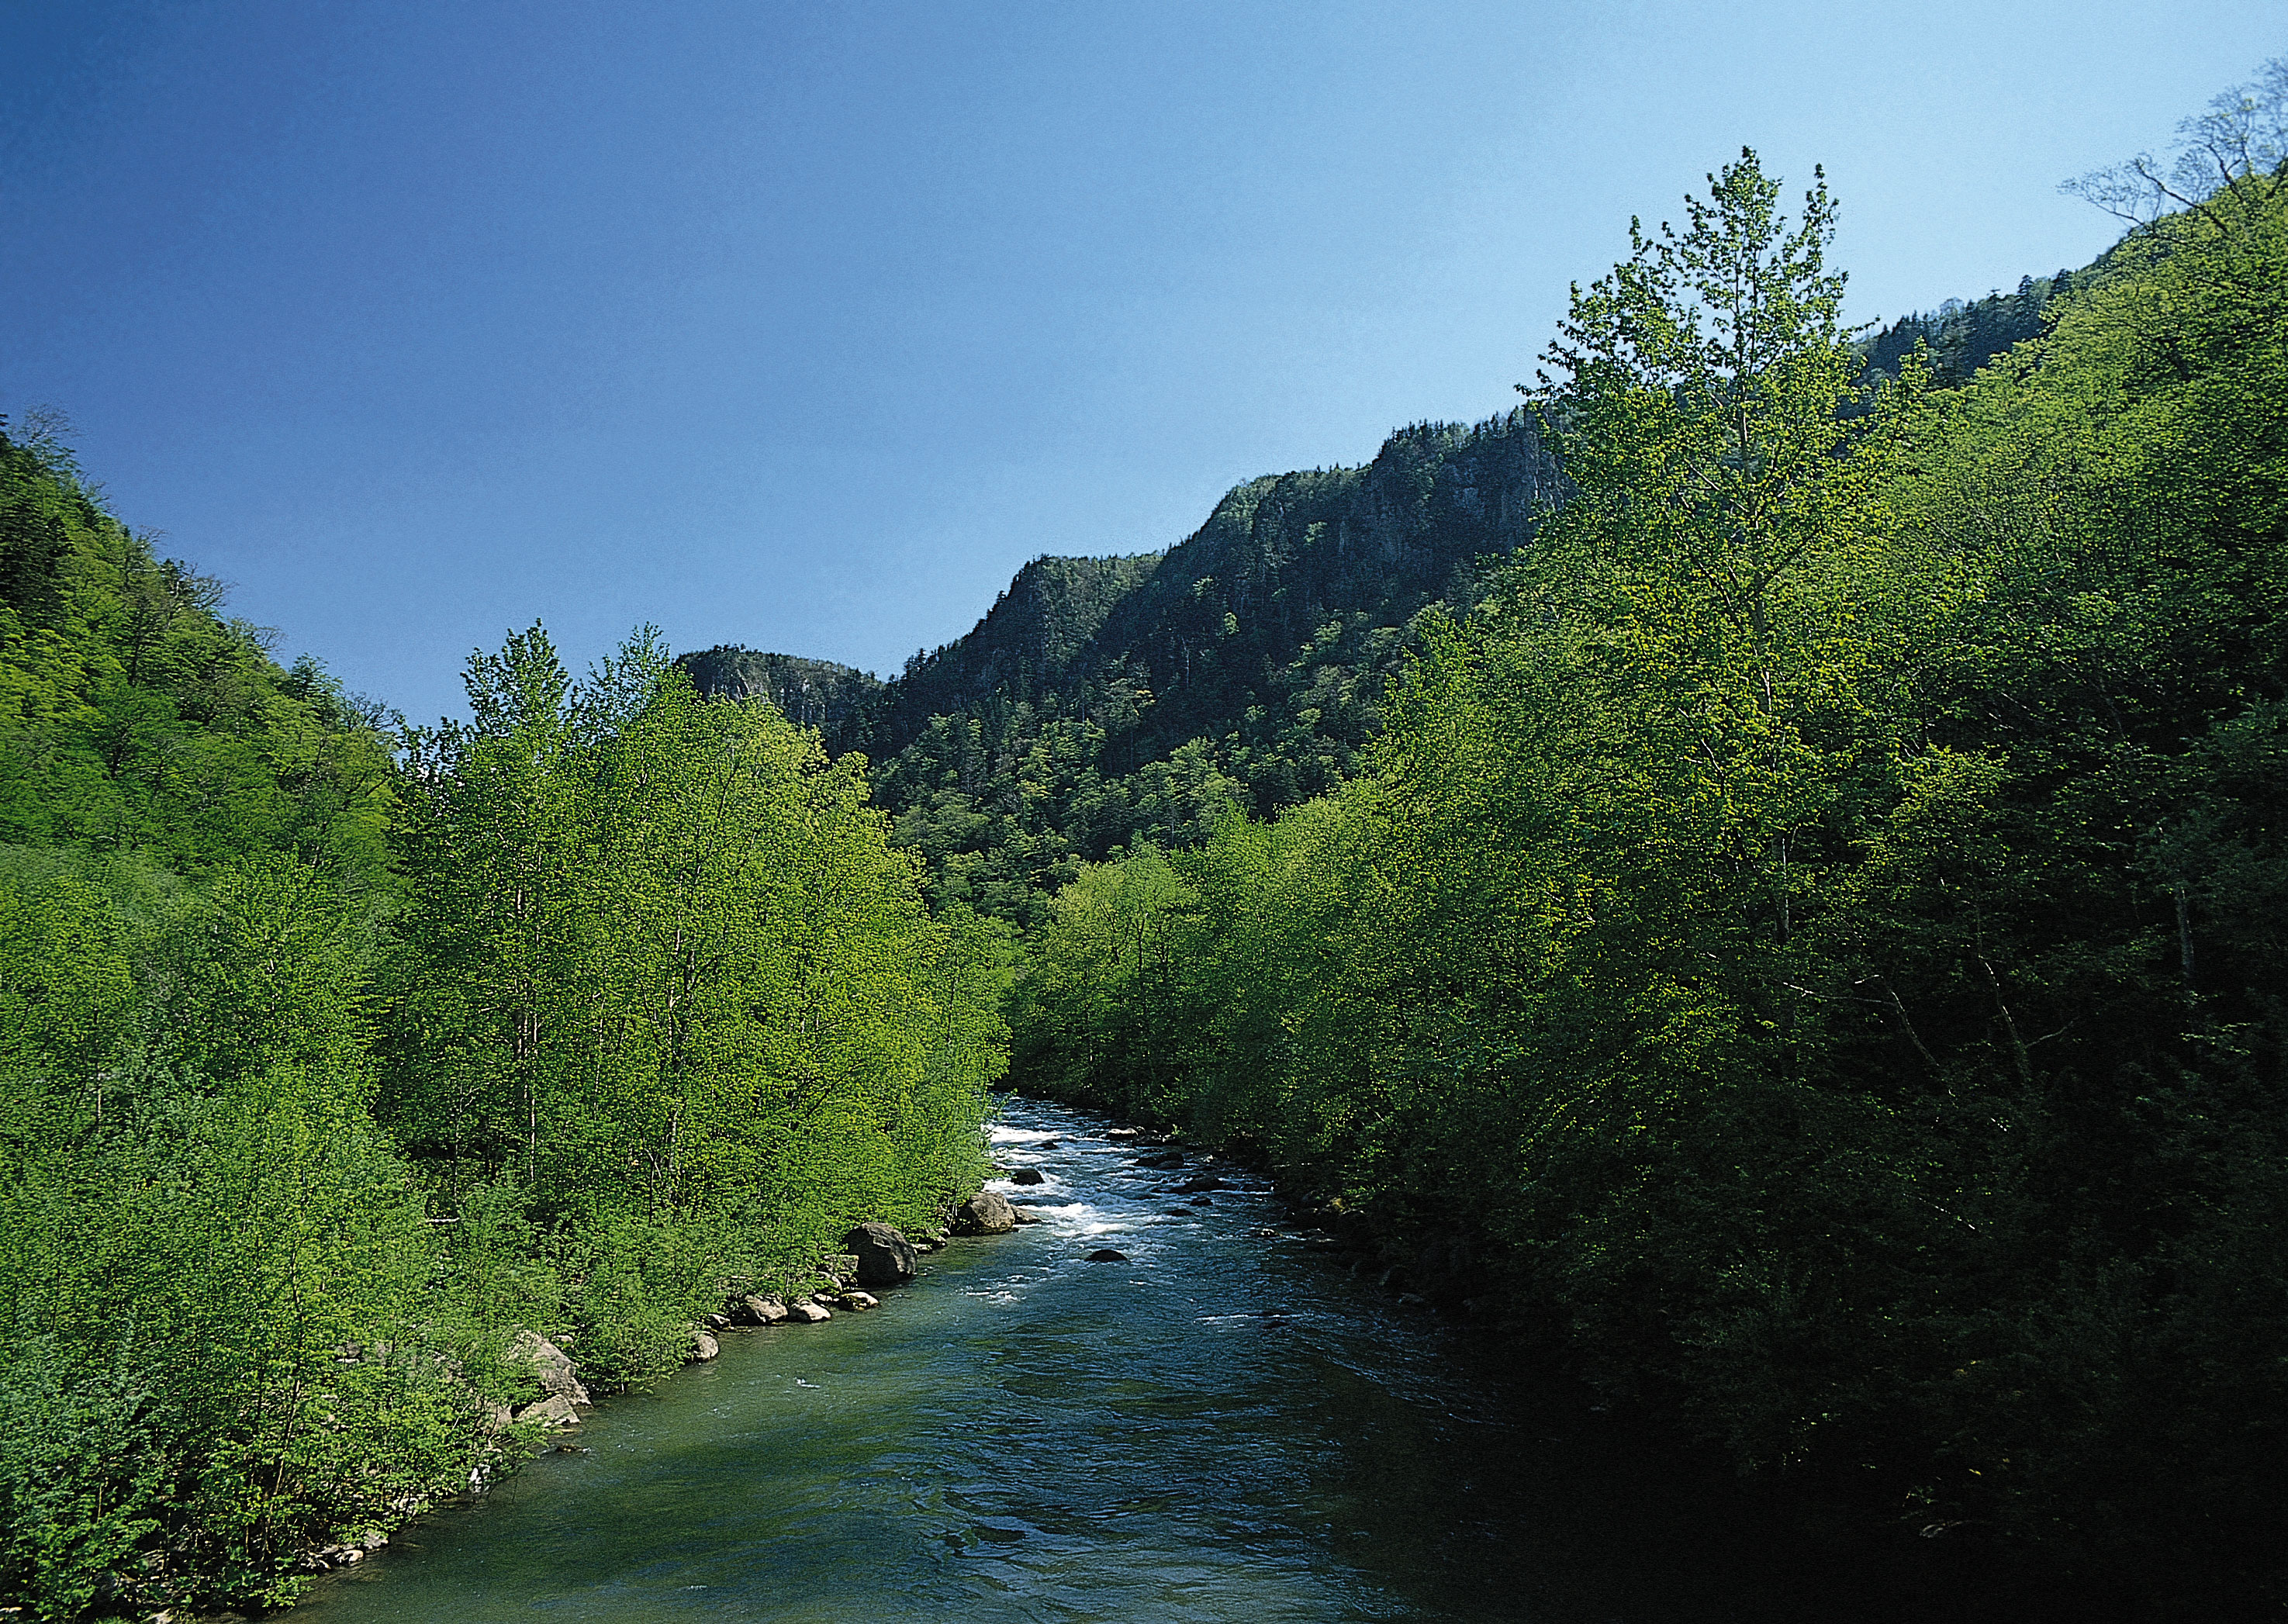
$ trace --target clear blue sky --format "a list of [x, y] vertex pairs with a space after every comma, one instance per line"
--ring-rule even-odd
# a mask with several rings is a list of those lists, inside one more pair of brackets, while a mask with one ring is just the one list
[[580, 664], [647, 619], [681, 649], [730, 640], [894, 670], [907, 653], [965, 631], [1029, 556], [1164, 548], [1190, 532], [1229, 485], [1262, 471], [1363, 461], [1395, 424], [1480, 417], [1511, 405], [1566, 295], [1618, 256], [1632, 212], [1656, 218], [1744, 141], [1793, 182], [1823, 161], [1841, 200], [1855, 315], [1887, 318], [2090, 258], [2114, 234], [2056, 182], [2167, 139], [2174, 122], [2288, 45], [2288, 4], [611, 4], [0, 2], [0, 410], [60, 407], [121, 515], [234, 587], [234, 608], [417, 718], [458, 708], [459, 661], [537, 616]]

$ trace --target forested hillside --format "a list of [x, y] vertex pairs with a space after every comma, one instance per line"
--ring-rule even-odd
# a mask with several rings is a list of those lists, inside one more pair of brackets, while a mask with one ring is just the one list
[[[897, 844], [925, 857], [933, 899], [1031, 924], [1045, 919], [1049, 895], [1088, 861], [1139, 839], [1185, 844], [1201, 838], [1227, 805], [1268, 814], [1330, 788], [1351, 772], [1380, 721], [1382, 696], [1426, 608], [1476, 601], [1482, 562], [1513, 552], [1563, 487], [1531, 417], [1523, 409], [1475, 426], [1424, 424], [1394, 433], [1370, 464], [1261, 478], [1230, 491], [1198, 532], [1162, 556], [1040, 559], [1026, 566], [973, 633], [913, 660], [864, 709], [828, 730], [830, 745], [870, 757], [876, 799], [897, 819]], [[735, 692], [721, 651], [684, 658], [703, 692]]]
[[[1262, 477], [1228, 492], [1200, 530], [1164, 554], [1033, 559], [969, 634], [917, 655], [887, 684], [842, 666], [727, 646], [679, 657], [703, 694], [769, 697], [798, 722], [822, 728], [830, 749], [868, 756], [876, 800], [896, 817], [898, 844], [924, 856], [931, 896], [1031, 926], [1047, 919], [1050, 896], [1089, 862], [1140, 840], [1179, 848], [1200, 842], [1227, 807], [1267, 817], [1327, 791], [1351, 775], [1382, 723], [1384, 694], [1419, 642], [1425, 612], [1467, 614], [1569, 487], [1534, 415], [1523, 408], [1474, 426], [1423, 423], [1393, 433], [1370, 464]], [[1864, 411], [1876, 379], [1895, 376], [1912, 353], [1937, 384], [1961, 384], [1997, 355], [2042, 333], [2050, 302], [2076, 275], [2064, 271], [1966, 305], [1956, 299], [1854, 341], [1868, 388], [1843, 408]]]
[[[1910, 354], [1919, 351], [1932, 382], [1943, 386], [1961, 384], [1996, 357], [2044, 333], [2052, 300], [2063, 297], [2074, 285], [2075, 273], [2062, 269], [2048, 279], [2022, 278], [2015, 292], [2006, 294], [1997, 291], [1977, 301], [1946, 300], [1937, 310], [1901, 318], [1863, 340], [1859, 346], [1871, 371], [1895, 379]], [[2081, 274], [2085, 284], [2097, 273], [2094, 268]]]
[[981, 1176], [985, 1089], [1005, 1065], [997, 937], [952, 915], [928, 916], [912, 856], [894, 851], [861, 777], [767, 702], [705, 702], [647, 636], [575, 683], [537, 628], [469, 663], [470, 722], [390, 736], [313, 662], [275, 665], [266, 632], [220, 615], [221, 591], [116, 520], [51, 436], [0, 426], [0, 1602], [45, 1620], [290, 1598], [316, 1548], [363, 1536], [496, 1466], [538, 1430], [509, 1416], [544, 1398], [530, 1335], [555, 1338], [602, 1387], [643, 1382], [690, 1354], [694, 1317], [738, 1289], [797, 1281], [861, 1219], [930, 1224]]
[[1966, 376], [1910, 350], [1871, 395], [1826, 254], [1834, 213], [1822, 182], [1791, 223], [1752, 153], [1575, 301], [1531, 398], [1576, 488], [1471, 613], [1433, 616], [1355, 776], [1276, 820], [1225, 812], [1203, 846], [1085, 867], [1033, 936], [1016, 1013], [1020, 1085], [1102, 1102], [1265, 1159], [1433, 1294], [1498, 1324], [1525, 1358], [1555, 1360], [1875, 1528], [2023, 1554], [2141, 1616], [2242, 1617], [2286, 1603], [2288, 1142], [2288, 65], [2189, 126], [2201, 151], [2116, 251], [2049, 300], [2047, 331]]

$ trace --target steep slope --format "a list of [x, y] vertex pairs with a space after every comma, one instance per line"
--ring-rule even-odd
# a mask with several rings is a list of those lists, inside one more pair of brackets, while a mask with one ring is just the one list
[[[1426, 607], [1472, 599], [1480, 560], [1513, 552], [1560, 492], [1562, 476], [1521, 409], [1474, 426], [1425, 423], [1393, 433], [1370, 464], [1261, 477], [1227, 493], [1198, 531], [1166, 553], [1116, 558], [1041, 558], [1027, 565], [972, 633], [915, 659], [865, 705], [822, 723], [830, 747], [871, 757], [876, 798], [897, 817], [900, 841], [926, 857], [935, 898], [1027, 921], [1078, 864], [1141, 839], [1182, 844], [1198, 837], [1224, 805], [1267, 814], [1324, 789], [1346, 773], [1378, 721], [1381, 694]], [[757, 661], [785, 659], [718, 649], [683, 660], [704, 693], [764, 692]]]
[[[928, 860], [933, 896], [1029, 923], [1079, 864], [1143, 840], [1181, 845], [1199, 839], [1226, 805], [1265, 816], [1322, 793], [1347, 774], [1380, 722], [1382, 694], [1429, 607], [1465, 608], [1478, 598], [1482, 560], [1504, 558], [1529, 541], [1537, 518], [1563, 496], [1566, 481], [1529, 415], [1521, 408], [1477, 424], [1420, 424], [1393, 432], [1370, 463], [1261, 477], [1230, 490], [1198, 531], [1163, 554], [1033, 559], [969, 634], [914, 658], [887, 684], [822, 662], [723, 647], [683, 658], [703, 693], [767, 693], [798, 720], [822, 729], [831, 748], [870, 757], [877, 800], [897, 817], [900, 840]], [[2022, 281], [2017, 290], [1901, 319], [1861, 345], [1871, 374], [1893, 374], [1918, 343], [1927, 345], [1935, 382], [1958, 384], [2000, 352], [2044, 330], [2055, 296], [2099, 277], [2102, 265]]]
[[1042, 557], [1025, 564], [973, 631], [933, 651], [910, 657], [901, 677], [889, 686], [851, 743], [878, 756], [897, 750], [926, 733], [933, 716], [959, 713], [994, 698], [1037, 702], [1084, 683], [1090, 676], [1096, 634], [1112, 610], [1153, 575], [1164, 554], [1084, 558]]
[[0, 418], [0, 842], [139, 853], [190, 869], [270, 849], [338, 857], [361, 873], [379, 870], [391, 771], [386, 748], [375, 730], [379, 708], [352, 698], [313, 661], [283, 669], [269, 658], [270, 633], [222, 614], [223, 587], [179, 561], [155, 557], [147, 539], [118, 521], [80, 479], [69, 453], [34, 427], [12, 431]]
[[832, 662], [780, 654], [758, 652], [735, 645], [724, 645], [680, 657], [679, 661], [702, 693], [735, 700], [765, 698], [796, 725], [834, 735], [854, 723], [862, 723], [883, 690], [883, 683], [870, 673]]
[[[1394, 432], [1366, 467], [1300, 472], [1255, 479], [1227, 495], [1204, 526], [1108, 614], [1091, 652], [1096, 671], [1125, 673], [1152, 699], [1119, 749], [1131, 767], [1196, 737], [1226, 738], [1239, 722], [1242, 744], [1261, 745], [1263, 731], [1244, 726], [1251, 708], [1311, 709], [1296, 697], [1320, 686], [1323, 669], [1349, 680], [1390, 669], [1396, 651], [1370, 632], [1402, 627], [1430, 601], [1466, 598], [1478, 559], [1505, 555], [1528, 539], [1533, 518], [1553, 500], [1561, 476], [1521, 409], [1473, 427], [1427, 423]], [[1261, 772], [1243, 774], [1256, 796], [1275, 806], [1298, 798], [1295, 787]], [[1352, 729], [1319, 730], [1355, 743]]]

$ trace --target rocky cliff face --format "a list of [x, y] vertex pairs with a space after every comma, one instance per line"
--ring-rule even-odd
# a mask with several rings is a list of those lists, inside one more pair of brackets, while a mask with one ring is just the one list
[[1307, 687], [1319, 663], [1394, 667], [1397, 648], [1369, 653], [1361, 638], [1378, 628], [1402, 628], [1431, 601], [1462, 606], [1474, 597], [1481, 562], [1506, 557], [1529, 541], [1534, 519], [1557, 499], [1562, 477], [1526, 413], [1519, 410], [1477, 425], [1422, 424], [1393, 433], [1369, 465], [1261, 478], [1228, 493], [1204, 525], [1111, 610], [1086, 652], [1095, 674], [1125, 673], [1153, 698], [1140, 721], [1140, 744], [1148, 754], [1198, 735], [1221, 736], [1253, 706], [1276, 703], [1299, 681]]
[[870, 673], [831, 662], [725, 645], [678, 658], [702, 694], [741, 700], [757, 697], [767, 699], [794, 723], [833, 734], [864, 718], [886, 685]]
[[1164, 554], [1091, 558], [1044, 557], [1027, 564], [970, 634], [909, 661], [904, 674], [885, 685], [848, 667], [727, 646], [682, 659], [703, 693], [768, 697], [798, 722], [824, 729], [834, 747], [890, 756], [926, 733], [931, 717], [969, 714], [988, 701], [1077, 701], [1087, 688], [1123, 685], [1141, 700], [1149, 740], [1173, 745], [1204, 732], [1221, 734], [1329, 625], [1401, 626], [1429, 601], [1467, 599], [1480, 560], [1504, 557], [1527, 542], [1534, 519], [1557, 498], [1562, 478], [1525, 412], [1515, 411], [1474, 426], [1425, 424], [1394, 432], [1369, 465], [1261, 477], [1227, 493], [1198, 531]]
[[1529, 543], [1536, 519], [1562, 497], [1563, 479], [1529, 416], [1521, 409], [1473, 426], [1425, 423], [1393, 433], [1370, 464], [1261, 477], [1227, 493], [1197, 532], [1162, 555], [1037, 558], [1025, 566], [971, 633], [914, 659], [887, 685], [820, 662], [723, 648], [685, 660], [703, 693], [768, 695], [798, 721], [822, 728], [830, 749], [870, 757], [877, 801], [897, 819], [897, 839], [926, 857], [933, 896], [1026, 920], [1080, 862], [1143, 838], [1180, 845], [1197, 837], [1227, 804], [1267, 814], [1325, 789], [1355, 767], [1358, 749], [1378, 726], [1383, 691], [1413, 642], [1417, 618], [1435, 603], [1463, 610], [1481, 594], [1485, 569]]

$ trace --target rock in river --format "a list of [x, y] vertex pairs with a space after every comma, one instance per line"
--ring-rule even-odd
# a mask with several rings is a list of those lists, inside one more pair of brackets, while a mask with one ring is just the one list
[[1188, 1194], [1223, 1188], [1223, 1180], [1212, 1174], [1201, 1174], [1185, 1181], [1178, 1186], [1179, 1192]]
[[1012, 1183], [1020, 1185], [1038, 1185], [1044, 1183], [1045, 1177], [1038, 1168], [1027, 1167], [1015, 1169], [1011, 1176]]
[[694, 1345], [690, 1359], [691, 1362], [704, 1362], [714, 1359], [719, 1354], [719, 1346], [715, 1337], [705, 1328], [694, 1331]]
[[1130, 1261], [1127, 1255], [1116, 1249], [1107, 1248], [1095, 1250], [1087, 1255], [1084, 1261], [1094, 1263], [1123, 1263]]
[[986, 1235], [1007, 1233], [1014, 1228], [1014, 1210], [1006, 1199], [995, 1192], [981, 1192], [961, 1206], [956, 1215], [956, 1232], [967, 1235]]
[[845, 1247], [856, 1257], [855, 1278], [860, 1285], [869, 1287], [899, 1286], [911, 1281], [917, 1274], [917, 1248], [898, 1229], [886, 1223], [870, 1222], [851, 1232], [845, 1239]]
[[787, 1309], [777, 1298], [749, 1295], [737, 1300], [730, 1305], [730, 1319], [734, 1324], [749, 1327], [767, 1326], [777, 1323], [787, 1317]]
[[797, 1303], [789, 1306], [787, 1312], [788, 1323], [812, 1324], [821, 1323], [832, 1319], [830, 1310], [814, 1303]]

